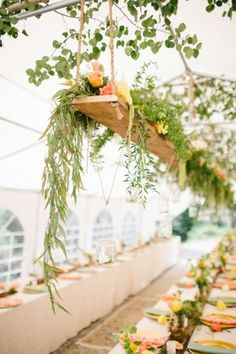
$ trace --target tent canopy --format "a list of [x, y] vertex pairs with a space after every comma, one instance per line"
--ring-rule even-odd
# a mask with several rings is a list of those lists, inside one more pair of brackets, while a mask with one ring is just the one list
[[[27, 81], [26, 69], [34, 66], [36, 60], [52, 52], [51, 44], [54, 39], [60, 39], [60, 35], [68, 24], [58, 14], [49, 13], [43, 15], [40, 19], [32, 18], [21, 22], [21, 26], [26, 27], [30, 37], [21, 36], [16, 40], [4, 38], [4, 46], [1, 50], [0, 81], [0, 117], [31, 128], [31, 130], [10, 123], [0, 119], [0, 187], [34, 189], [39, 190], [41, 186], [41, 179], [46, 149], [44, 141], [39, 141], [40, 134], [45, 128], [54, 105], [50, 100], [52, 96], [57, 90], [62, 88], [60, 79], [54, 78], [47, 81], [37, 88], [31, 85]], [[189, 33], [196, 34], [203, 43], [199, 58], [189, 60], [190, 67], [195, 71], [219, 76], [223, 75], [227, 78], [236, 80], [235, 64], [236, 60], [236, 52], [233, 44], [235, 40], [236, 21], [221, 17], [221, 9], [209, 15], [204, 9], [204, 5], [194, 1], [181, 1], [179, 13], [175, 20], [177, 24], [185, 21]], [[157, 74], [161, 83], [183, 72], [184, 66], [178, 54], [175, 50], [163, 48], [157, 56], [145, 51], [137, 62], [126, 57], [122, 51], [116, 51], [116, 73], [118, 78], [123, 78], [131, 85], [136, 73], [147, 59], [157, 62], [159, 70]], [[104, 185], [110, 185], [114, 174], [119, 154], [114, 143], [112, 149], [115, 153], [111, 155], [111, 146], [104, 151], [107, 158], [106, 168], [103, 173]], [[92, 172], [85, 175], [86, 191], [101, 195], [98, 177]], [[123, 183], [123, 167], [119, 171], [115, 187], [117, 195], [125, 194], [125, 187]], [[107, 51], [100, 60], [104, 64], [105, 70], [109, 74], [109, 55]], [[82, 69], [86, 70], [87, 64], [83, 64]], [[78, 27], [77, 20], [74, 25]], [[30, 149], [24, 149], [27, 145]], [[19, 149], [19, 153], [13, 154]]]

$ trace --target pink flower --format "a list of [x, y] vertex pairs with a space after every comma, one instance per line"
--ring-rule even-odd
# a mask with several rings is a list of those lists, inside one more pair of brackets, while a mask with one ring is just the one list
[[147, 344], [143, 344], [139, 345], [137, 349], [139, 353], [140, 353], [146, 349], [147, 349]]
[[115, 84], [114, 83], [110, 81], [106, 86], [100, 89], [100, 95], [110, 95], [115, 94], [116, 96], [117, 92], [117, 88]]
[[133, 335], [129, 335], [129, 340], [132, 344], [135, 340], [135, 339]]
[[97, 61], [92, 61], [91, 64], [94, 72], [95, 71], [103, 71], [103, 65], [101, 64]]

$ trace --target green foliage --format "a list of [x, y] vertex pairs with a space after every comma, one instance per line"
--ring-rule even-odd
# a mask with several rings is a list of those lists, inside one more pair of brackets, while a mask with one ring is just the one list
[[[8, 9], [8, 7], [14, 4], [20, 2], [17, 0], [3, 0], [2, 2], [1, 0], [0, 15], [0, 47], [4, 46], [3, 45], [2, 38], [4, 35], [8, 35], [12, 38], [18, 38], [19, 33], [19, 29], [17, 27], [18, 21], [14, 16], [14, 14], [10, 13]], [[25, 10], [32, 10], [42, 7], [38, 4], [36, 4], [31, 2], [27, 0], [24, 1], [25, 5]], [[23, 35], [28, 36], [28, 34], [24, 28], [21, 32]]]
[[132, 195], [132, 191], [136, 189], [138, 192], [138, 198], [145, 207], [147, 199], [148, 193], [151, 191], [156, 191], [155, 180], [155, 167], [154, 169], [155, 159], [147, 152], [147, 143], [149, 136], [149, 129], [145, 120], [143, 116], [137, 115], [138, 123], [133, 133], [137, 136], [137, 144], [131, 144], [125, 157], [126, 157], [125, 166], [127, 171], [124, 182], [127, 183], [127, 191], [130, 196]]
[[[236, 83], [222, 78], [213, 78], [193, 73], [193, 78], [194, 110], [195, 114], [191, 118], [191, 123], [197, 124], [190, 136], [192, 144], [200, 142], [202, 146], [206, 146], [208, 151], [208, 156], [204, 157], [210, 161], [209, 163], [217, 165], [220, 160], [220, 167], [226, 170], [229, 182], [235, 178], [236, 162], [236, 132], [230, 129], [226, 129], [223, 124], [214, 124], [216, 114], [222, 117], [225, 122], [229, 124], [236, 119], [236, 101], [235, 97]], [[183, 75], [159, 88], [157, 92], [160, 97], [168, 97], [169, 102], [175, 105], [180, 114], [182, 122], [188, 124], [190, 118], [189, 111], [189, 97], [188, 92], [189, 78], [187, 75]], [[200, 126], [204, 124], [204, 128]]]
[[78, 190], [82, 187], [82, 182], [81, 175], [83, 171], [82, 162], [82, 153], [83, 137], [84, 133], [83, 126], [80, 122], [80, 114], [76, 113], [73, 108], [71, 102], [76, 91], [74, 87], [69, 90], [62, 90], [57, 93], [54, 98], [58, 104], [50, 119], [49, 124], [43, 136], [46, 135], [47, 139], [48, 152], [45, 161], [45, 166], [43, 174], [43, 194], [46, 201], [46, 207], [49, 207], [49, 218], [45, 233], [43, 259], [45, 284], [48, 288], [54, 310], [56, 305], [60, 306], [57, 302], [54, 295], [53, 290], [55, 290], [54, 282], [56, 277], [56, 271], [53, 256], [53, 249], [60, 248], [66, 256], [66, 252], [64, 244], [58, 236], [59, 232], [64, 234], [63, 228], [68, 211], [67, 194], [72, 180], [72, 196], [76, 202]]
[[224, 17], [226, 16], [230, 18], [231, 19], [233, 14], [236, 10], [236, 4], [235, 0], [207, 0], [207, 2], [206, 11], [209, 13], [213, 12], [218, 7], [223, 8], [223, 11], [222, 16]]
[[186, 160], [188, 156], [188, 143], [181, 123], [179, 119], [179, 113], [177, 109], [169, 103], [167, 99], [160, 99], [155, 96], [153, 92], [137, 89], [132, 92], [133, 103], [134, 102], [135, 111], [139, 113], [139, 115], [145, 117], [146, 120], [153, 125], [160, 123], [165, 123], [168, 128], [168, 132], [163, 137], [170, 141], [173, 145], [178, 156], [182, 160]]
[[137, 332], [137, 327], [135, 326], [126, 326], [117, 333], [114, 333], [113, 336], [114, 340], [117, 341], [122, 341], [122, 344], [126, 354], [131, 354], [134, 352], [131, 348], [132, 343], [133, 344], [137, 347], [140, 343], [141, 342], [137, 342], [131, 343], [129, 339], [129, 335], [133, 334]]
[[223, 237], [225, 234], [229, 229], [229, 227], [224, 225], [220, 226], [215, 223], [209, 222], [195, 222], [193, 228], [189, 231], [188, 235], [188, 239], [195, 240], [201, 240], [211, 238]]
[[186, 241], [188, 237], [188, 233], [191, 229], [193, 226], [193, 220], [189, 215], [189, 209], [186, 209], [186, 210], [176, 217], [173, 221], [173, 234], [178, 235], [180, 236], [182, 241]]
[[233, 193], [231, 185], [225, 176], [221, 175], [217, 172], [220, 166], [214, 166], [210, 160], [209, 151], [201, 150], [193, 150], [190, 159], [186, 162], [187, 181], [187, 185], [198, 195], [204, 197], [206, 205], [212, 205], [216, 207], [220, 205], [226, 205], [230, 208], [233, 204]]

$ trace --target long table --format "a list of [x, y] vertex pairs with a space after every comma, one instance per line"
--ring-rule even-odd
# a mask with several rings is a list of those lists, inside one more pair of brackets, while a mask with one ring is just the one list
[[17, 308], [5, 309], [0, 309], [0, 354], [48, 354], [56, 349], [68, 339], [76, 335], [79, 331], [88, 326], [94, 321], [107, 315], [118, 305], [122, 303], [128, 296], [135, 294], [144, 288], [154, 279], [167, 269], [177, 263], [180, 241], [179, 237], [173, 237], [171, 239], [154, 244], [145, 248], [123, 256], [118, 257], [117, 262], [105, 267], [100, 267], [96, 273], [85, 274], [81, 274], [81, 279], [76, 281], [60, 280], [58, 286], [63, 304], [70, 313], [69, 315], [59, 309], [55, 316], [52, 311], [50, 302], [47, 294], [30, 294], [18, 293], [12, 297], [23, 299], [23, 304]]
[[[231, 328], [227, 331], [213, 332], [208, 326], [200, 324], [196, 327], [189, 341], [204, 340], [216, 340], [227, 341], [232, 343], [236, 345], [236, 328]], [[167, 337], [169, 334], [167, 325], [161, 325], [155, 320], [148, 318], [143, 317], [137, 324], [137, 328], [140, 330], [145, 330], [158, 333], [162, 336]], [[216, 306], [206, 303], [203, 309], [202, 315], [206, 316], [213, 313], [230, 314], [236, 316], [236, 307], [232, 308], [227, 308], [223, 311], [217, 310]], [[223, 297], [225, 296], [236, 297], [236, 291], [228, 290], [217, 289], [213, 287], [209, 295], [211, 297]], [[181, 296], [181, 300], [194, 300], [196, 294], [198, 290], [196, 286], [190, 288], [181, 288], [182, 293]], [[125, 350], [123, 348], [121, 344], [117, 344], [108, 354], [125, 354]], [[166, 302], [161, 300], [154, 305], [155, 309], [156, 308], [164, 310], [170, 310]], [[166, 294], [176, 294], [179, 289], [176, 285], [172, 285]], [[189, 282], [192, 280], [187, 277], [183, 276], [179, 281], [184, 283], [185, 282]], [[185, 354], [189, 354], [189, 350], [185, 350]]]
[[[169, 334], [167, 325], [161, 325], [155, 320], [149, 318], [143, 317], [137, 324], [137, 328], [140, 330], [145, 330], [158, 333], [160, 336], [167, 337]], [[181, 298], [183, 300], [193, 300], [197, 292], [197, 287], [192, 287], [194, 288], [185, 289], [181, 289], [182, 293]], [[121, 344], [117, 344], [109, 353], [110, 354], [125, 354], [125, 350], [123, 348]], [[154, 306], [154, 308], [156, 308], [164, 310], [170, 310], [166, 302], [162, 300], [159, 300]], [[176, 286], [174, 285], [170, 287], [170, 288], [167, 292], [167, 294], [176, 294], [178, 290], [181, 290]], [[181, 277], [180, 281], [186, 282], [190, 280], [185, 277]]]

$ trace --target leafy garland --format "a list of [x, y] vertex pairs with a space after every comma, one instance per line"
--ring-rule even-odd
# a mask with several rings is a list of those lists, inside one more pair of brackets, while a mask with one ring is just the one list
[[190, 157], [187, 161], [186, 166], [186, 170], [187, 176], [186, 183], [196, 194], [202, 196], [205, 200], [207, 206], [212, 205], [216, 207], [216, 209], [218, 205], [227, 205], [230, 209], [233, 205], [233, 193], [231, 185], [227, 178], [224, 170], [218, 165], [211, 163], [209, 156], [209, 152], [205, 150], [193, 150]]
[[[188, 58], [192, 57], [196, 58], [199, 54], [202, 44], [198, 39], [196, 34], [191, 35], [185, 33], [186, 25], [181, 23], [171, 31], [170, 28], [174, 16], [178, 14], [179, 6], [179, 1], [175, 0], [159, 0], [154, 2], [149, 0], [129, 0], [121, 1], [117, 0], [114, 4], [117, 10], [122, 16], [121, 21], [115, 23], [115, 35], [117, 38], [116, 48], [123, 48], [126, 55], [136, 60], [139, 58], [142, 50], [149, 49], [156, 55], [162, 47], [170, 48], [176, 48], [178, 51], [183, 50], [184, 55]], [[107, 44], [106, 40], [107, 36], [107, 22], [105, 17], [103, 18], [96, 16], [99, 11], [103, 11], [106, 0], [89, 0], [87, 4], [86, 21], [88, 28], [84, 37], [84, 40], [89, 49], [83, 54], [83, 59], [87, 61], [94, 59], [98, 59], [101, 53], [105, 51]], [[17, 38], [19, 33], [16, 19], [11, 11], [9, 11], [9, 5], [19, 3], [24, 5], [23, 9], [19, 9], [16, 13], [22, 13], [26, 10], [32, 10], [40, 7], [40, 1], [38, 5], [28, 0], [21, 1], [15, 0], [3, 0], [1, 5], [0, 18], [0, 44], [2, 36], [7, 35]], [[67, 32], [62, 32], [63, 40], [60, 42], [54, 39], [53, 44], [54, 48], [62, 48], [61, 55], [57, 57], [55, 65], [51, 63], [42, 61], [42, 67], [38, 60], [36, 76], [32, 75], [31, 78], [35, 77], [35, 82], [46, 79], [45, 75], [40, 74], [50, 65], [50, 72], [61, 72], [56, 67], [68, 56], [74, 56], [75, 53], [70, 50], [67, 52], [63, 52], [65, 42], [71, 38], [71, 34], [76, 31], [71, 27]], [[233, 14], [236, 10], [236, 6], [234, 0], [208, 0], [206, 5], [203, 5], [208, 13], [212, 12], [220, 6], [222, 9], [222, 16], [232, 18]], [[79, 17], [80, 13], [80, 4], [67, 6], [64, 11], [57, 11], [57, 14], [63, 17], [74, 19]], [[160, 40], [159, 32], [164, 33], [164, 39]], [[91, 27], [91, 21], [95, 21], [96, 25]], [[22, 31], [23, 34], [27, 35], [26, 31]]]

